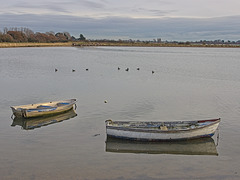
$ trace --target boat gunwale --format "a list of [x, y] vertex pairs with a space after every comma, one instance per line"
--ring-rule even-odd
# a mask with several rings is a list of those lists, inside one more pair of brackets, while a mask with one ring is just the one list
[[[180, 121], [183, 122], [198, 122], [196, 123], [207, 122], [212, 121], [212, 123], [198, 127], [186, 129], [168, 130], [154, 129], [148, 128], [144, 128], [128, 127], [124, 127], [112, 126], [106, 125], [106, 128], [109, 129], [125, 131], [137, 132], [152, 133], [179, 133], [195, 131], [201, 129], [214, 125], [218, 123], [220, 123], [221, 119], [219, 118], [217, 119], [205, 120], [187, 121]], [[129, 122], [120, 121], [113, 121], [113, 123], [115, 122], [122, 123], [120, 122], [127, 123]], [[176, 123], [179, 121], [170, 121]], [[169, 122], [163, 121], [165, 122], [163, 123], [171, 123]], [[106, 122], [108, 121], [110, 120], [106, 120]], [[161, 121], [158, 122], [161, 123]], [[130, 121], [133, 122], [135, 121]]]
[[[46, 108], [42, 108], [45, 109], [50, 109], [54, 107], [61, 107], [69, 105], [72, 105], [76, 103], [78, 101], [75, 99], [69, 99], [65, 100], [62, 100], [46, 102], [31, 104], [21, 105], [15, 106], [11, 106], [9, 107], [17, 111], [18, 111], [18, 108], [25, 109], [23, 110], [33, 109], [37, 109], [37, 106], [46, 105], [54, 104], [54, 106], [50, 106]], [[70, 101], [69, 104], [58, 106], [57, 103], [63, 102], [67, 102]], [[36, 108], [23, 108], [21, 107], [26, 107], [28, 106], [36, 106]], [[41, 109], [40, 107], [39, 109]]]

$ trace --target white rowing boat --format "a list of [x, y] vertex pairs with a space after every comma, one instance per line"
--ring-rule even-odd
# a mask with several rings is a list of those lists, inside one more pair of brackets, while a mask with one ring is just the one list
[[187, 121], [175, 121], [167, 122], [169, 121], [162, 122], [160, 121], [156, 122], [144, 121], [146, 122], [138, 121], [117, 121], [107, 120], [105, 121], [106, 125], [106, 132], [108, 136], [117, 138], [134, 140], [149, 141], [159, 141], [180, 140], [193, 139], [205, 137], [209, 137], [213, 136], [220, 122], [220, 118], [216, 119], [205, 120]]
[[65, 100], [48, 102], [35, 104], [31, 104], [18, 106], [11, 106], [11, 108], [15, 117], [18, 117], [29, 118], [43, 116], [56, 114], [65, 112], [73, 108], [74, 104], [76, 107], [76, 99], [68, 99], [70, 100]]

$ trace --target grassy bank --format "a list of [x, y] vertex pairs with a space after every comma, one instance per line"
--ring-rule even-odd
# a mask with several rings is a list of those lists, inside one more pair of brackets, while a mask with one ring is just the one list
[[120, 41], [112, 42], [91, 42], [85, 41], [87, 42], [76, 42], [56, 43], [9, 43], [3, 42], [5, 43], [0, 43], [0, 48], [4, 48], [23, 47], [61, 47], [74, 46], [78, 47], [95, 46], [118, 46], [137, 47], [206, 47], [233, 48], [239, 48], [240, 46], [240, 45], [236, 44], [237, 45], [227, 44], [191, 44], [179, 43], [162, 43], [142, 42], [118, 42]]
[[72, 42], [60, 43], [12, 43], [2, 42], [4, 43], [0, 43], [0, 48], [6, 48], [21, 47], [51, 47], [66, 46], [72, 46]]

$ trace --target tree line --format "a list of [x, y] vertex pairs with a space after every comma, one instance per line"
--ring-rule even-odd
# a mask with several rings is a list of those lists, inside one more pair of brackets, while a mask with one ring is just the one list
[[55, 33], [51, 31], [50, 32], [42, 33], [38, 32], [34, 33], [31, 29], [27, 28], [18, 28], [14, 27], [16, 28], [4, 28], [2, 33], [0, 30], [0, 42], [27, 42], [46, 43], [64, 42], [75, 41], [82, 41], [87, 39], [85, 38], [81, 33], [79, 38], [75, 38], [75, 37], [70, 35], [70, 33], [66, 32], [61, 32]]

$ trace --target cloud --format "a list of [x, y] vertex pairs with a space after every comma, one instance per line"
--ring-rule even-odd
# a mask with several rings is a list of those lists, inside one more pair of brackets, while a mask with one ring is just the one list
[[33, 1], [27, 0], [8, 0], [7, 2], [0, 0], [1, 7], [0, 14], [10, 13], [19, 14], [33, 14], [50, 15], [48, 14], [57, 15], [63, 15], [84, 17], [99, 18], [105, 18], [109, 16], [121, 17], [138, 18], [148, 18], [171, 17], [189, 17], [187, 18], [196, 17], [201, 18], [225, 16], [231, 16], [240, 15], [239, 10], [240, 0], [219, 0], [216, 4], [216, 0], [180, 0], [137, 0], [139, 1], [127, 0], [116, 1], [110, 0], [41, 0], [37, 0]]
[[28, 14], [30, 12], [35, 12], [37, 14], [44, 12], [49, 12], [53, 13], [55, 12], [60, 13], [64, 12], [65, 13], [69, 13], [70, 11], [65, 8], [64, 8], [63, 4], [47, 4], [43, 3], [35, 4], [30, 3], [20, 4], [21, 3], [17, 4], [14, 6], [18, 9], [21, 9], [21, 11]]
[[102, 9], [105, 7], [105, 1], [95, 2], [88, 0], [83, 0], [78, 2], [80, 3], [80, 4], [87, 8]]
[[147, 0], [130, 1], [128, 0], [115, 1], [109, 0], [83, 0], [79, 1], [73, 0], [43, 0], [39, 1], [21, 0], [17, 1], [11, 0], [7, 3], [3, 3], [0, 10], [0, 14], [8, 13], [19, 14], [40, 14], [45, 15], [49, 14], [60, 15], [79, 16], [84, 17], [100, 18], [109, 16], [128, 17], [137, 18], [142, 17], [160, 17], [165, 16], [174, 11], [172, 8], [166, 8], [165, 5], [173, 4], [165, 2], [167, 1]]
[[175, 10], [166, 10], [154, 9], [138, 8], [134, 8], [131, 10], [135, 13], [131, 13], [134, 14], [141, 17], [141, 16], [145, 17], [143, 16], [147, 17], [148, 16], [154, 18], [161, 17], [165, 17], [170, 13], [175, 12]]
[[25, 14], [21, 15], [9, 14], [1, 14], [0, 19], [0, 29], [6, 27], [26, 27], [31, 29], [35, 32], [48, 32], [46, 31], [62, 32], [66, 31], [78, 38], [81, 33], [89, 39], [129, 39], [150, 40], [158, 38], [162, 38], [164, 40], [192, 41], [199, 40], [213, 40], [217, 39], [230, 40], [239, 40], [240, 28], [239, 20], [240, 16], [234, 16], [214, 18], [139, 18], [117, 17], [111, 16], [103, 18], [97, 18], [83, 17], [64, 15], [43, 15]]

